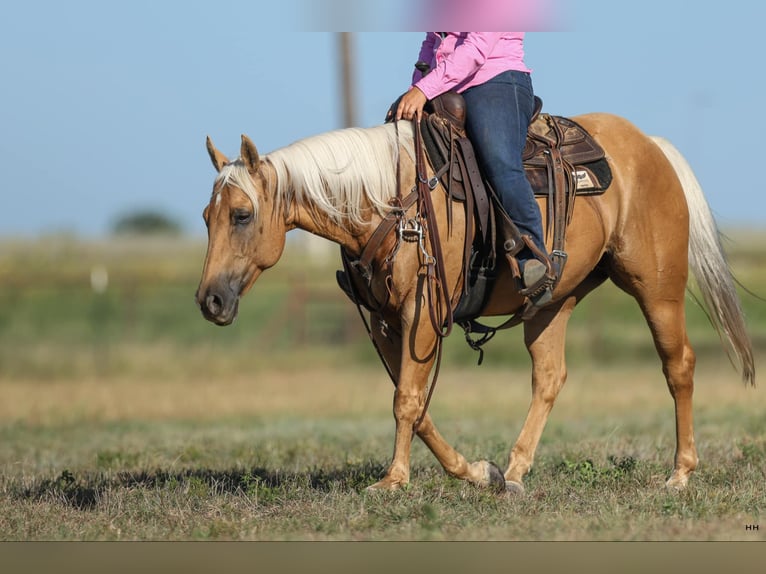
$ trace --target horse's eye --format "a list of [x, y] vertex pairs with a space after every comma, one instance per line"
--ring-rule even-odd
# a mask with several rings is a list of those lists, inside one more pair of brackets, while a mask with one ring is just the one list
[[252, 222], [253, 216], [252, 212], [242, 209], [237, 209], [232, 211], [232, 218], [233, 224], [238, 225], [246, 225]]

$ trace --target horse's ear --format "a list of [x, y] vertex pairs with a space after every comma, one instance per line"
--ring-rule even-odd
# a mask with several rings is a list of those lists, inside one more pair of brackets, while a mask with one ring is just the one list
[[208, 136], [206, 141], [206, 145], [209, 155], [214, 166], [216, 170], [219, 174], [223, 167], [229, 163], [228, 159], [218, 150], [214, 146], [210, 137]]
[[249, 170], [257, 172], [260, 161], [258, 152], [254, 144], [249, 137], [243, 134], [241, 137], [242, 141], [240, 155], [246, 164]]

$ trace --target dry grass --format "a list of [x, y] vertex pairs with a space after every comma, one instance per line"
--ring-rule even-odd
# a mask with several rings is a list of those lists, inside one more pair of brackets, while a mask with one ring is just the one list
[[[0, 390], [4, 399], [0, 404], [0, 419], [6, 424], [47, 425], [81, 421], [106, 422], [129, 420], [212, 420], [236, 416], [278, 417], [286, 414], [321, 418], [326, 417], [389, 416], [393, 388], [382, 368], [338, 370], [321, 367], [316, 369], [279, 371], [266, 369], [222, 377], [192, 376], [155, 379], [112, 376], [102, 379], [7, 380], [0, 381]], [[590, 366], [571, 370], [567, 384], [558, 399], [552, 417], [559, 419], [580, 419], [631, 416], [642, 410], [650, 411], [672, 409], [672, 401], [658, 366], [633, 367], [628, 371]], [[470, 419], [487, 415], [498, 418], [518, 419], [525, 412], [530, 396], [528, 370], [472, 368], [442, 370], [432, 408], [441, 416]], [[731, 366], [725, 363], [700, 367], [696, 376], [695, 409], [700, 413], [737, 408], [766, 413], [766, 396], [758, 390], [742, 386]]]
[[[642, 367], [628, 372], [613, 369], [573, 372], [552, 414], [523, 498], [501, 498], [446, 477], [422, 444], [413, 450], [413, 484], [406, 492], [372, 497], [362, 490], [383, 472], [392, 447], [391, 386], [382, 370], [317, 370], [267, 371], [223, 379], [153, 380], [128, 378], [1, 382], [0, 537], [7, 540], [190, 540], [765, 540], [763, 532], [745, 532], [745, 525], [759, 522], [766, 498], [763, 491], [766, 438], [762, 424], [766, 399], [760, 391], [742, 387], [728, 365], [699, 371], [696, 396], [697, 438], [703, 464], [686, 493], [668, 494], [662, 486], [673, 460], [672, 402], [657, 368]], [[529, 397], [527, 372], [475, 369], [443, 372], [431, 409], [445, 436], [470, 458], [492, 458], [502, 465], [523, 419]]]

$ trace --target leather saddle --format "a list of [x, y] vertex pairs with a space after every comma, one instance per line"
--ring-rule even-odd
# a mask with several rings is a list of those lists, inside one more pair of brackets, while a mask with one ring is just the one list
[[[577, 195], [603, 193], [610, 185], [612, 176], [602, 148], [583, 127], [569, 118], [541, 113], [543, 101], [535, 95], [535, 108], [529, 127], [522, 157], [527, 177], [536, 195], [548, 195], [550, 191], [549, 157], [551, 149], [559, 149], [562, 160], [571, 166]], [[466, 105], [460, 93], [448, 92], [429, 102], [426, 108], [427, 116], [421, 127], [429, 159], [437, 172], [449, 161], [451, 140], [465, 136]]]
[[549, 184], [547, 174], [548, 156], [550, 148], [560, 148], [562, 160], [572, 167], [576, 194], [599, 194], [609, 187], [612, 176], [602, 148], [584, 128], [569, 118], [541, 113], [542, 100], [535, 95], [535, 111], [529, 126], [527, 138], [522, 156], [527, 177], [537, 195], [547, 195]]
[[[455, 312], [455, 322], [471, 321], [479, 316], [490, 295], [494, 280], [497, 251], [501, 251], [511, 265], [512, 273], [518, 280], [520, 275], [515, 255], [526, 245], [531, 247], [502, 208], [499, 200], [481, 175], [471, 146], [465, 134], [466, 105], [461, 95], [449, 91], [429, 102], [421, 124], [423, 142], [433, 169], [452, 201], [467, 201], [466, 210], [475, 214], [467, 224], [476, 228], [468, 230], [467, 236], [474, 235], [474, 245], [466, 248], [464, 270], [466, 277], [463, 295]], [[612, 177], [603, 149], [582, 126], [568, 118], [541, 113], [542, 100], [535, 96], [535, 110], [528, 131], [526, 144], [522, 156], [527, 177], [536, 195], [547, 197], [547, 235], [554, 234], [550, 259], [557, 269], [556, 283], [563, 271], [567, 256], [564, 250], [567, 227], [570, 221], [576, 195], [602, 193], [609, 187]]]

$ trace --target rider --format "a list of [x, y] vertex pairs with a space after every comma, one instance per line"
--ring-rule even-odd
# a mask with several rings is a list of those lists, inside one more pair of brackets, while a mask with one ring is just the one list
[[[539, 252], [538, 257], [548, 258], [543, 236], [541, 214], [523, 167], [522, 157], [527, 131], [534, 107], [534, 97], [530, 71], [524, 63], [524, 32], [428, 32], [421, 46], [418, 63], [412, 79], [412, 85], [399, 102], [394, 119], [419, 120], [426, 102], [451, 89], [463, 95], [468, 111], [466, 115], [466, 132], [475, 149], [483, 173], [500, 198], [503, 206], [522, 234], [529, 237]], [[525, 287], [529, 288], [541, 282], [546, 274], [546, 265], [526, 246], [517, 256]], [[532, 302], [537, 308], [551, 301], [551, 290], [550, 286], [533, 297]], [[421, 68], [431, 70], [424, 74]]]

